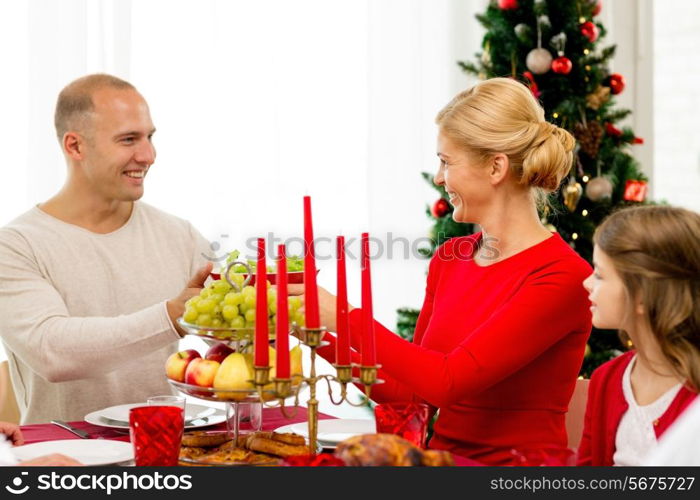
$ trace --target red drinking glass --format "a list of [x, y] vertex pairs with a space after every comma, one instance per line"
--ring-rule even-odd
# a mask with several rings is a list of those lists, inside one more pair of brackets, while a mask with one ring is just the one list
[[397, 435], [424, 449], [425, 444], [429, 414], [429, 409], [426, 404], [409, 402], [395, 402], [389, 403], [379, 404], [375, 406], [375, 411], [376, 429], [377, 433], [388, 433]]
[[132, 408], [129, 413], [130, 437], [134, 448], [135, 466], [178, 466], [179, 453], [184, 429], [184, 413], [181, 407], [170, 406], [147, 406]]

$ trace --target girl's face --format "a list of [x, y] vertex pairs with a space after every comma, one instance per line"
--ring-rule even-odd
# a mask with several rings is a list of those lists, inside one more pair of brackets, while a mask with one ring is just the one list
[[603, 329], [627, 329], [625, 324], [626, 300], [625, 287], [620, 277], [617, 273], [610, 258], [596, 244], [593, 253], [594, 272], [583, 282], [583, 286], [589, 293], [589, 299], [591, 303], [592, 321], [595, 327]]

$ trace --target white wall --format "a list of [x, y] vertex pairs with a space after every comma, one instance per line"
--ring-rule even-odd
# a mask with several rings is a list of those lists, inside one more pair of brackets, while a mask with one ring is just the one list
[[654, 158], [654, 190], [655, 198], [698, 211], [700, 211], [700, 133], [697, 119], [700, 113], [700, 3], [695, 0], [676, 0], [669, 2], [653, 0], [654, 31], [654, 118], [653, 125], [655, 145]]
[[626, 90], [615, 98], [620, 106], [633, 110], [633, 114], [623, 123], [635, 129], [635, 134], [645, 139], [644, 145], [629, 146], [630, 153], [640, 162], [643, 171], [650, 179], [648, 198], [700, 211], [700, 135], [697, 131], [696, 118], [700, 113], [700, 68], [697, 63], [700, 50], [700, 34], [698, 30], [700, 15], [700, 2], [693, 0], [676, 0], [672, 2], [656, 0], [618, 0], [604, 3], [601, 19], [610, 32], [606, 41], [618, 45], [617, 53], [610, 66], [612, 71], [622, 73], [626, 79]]

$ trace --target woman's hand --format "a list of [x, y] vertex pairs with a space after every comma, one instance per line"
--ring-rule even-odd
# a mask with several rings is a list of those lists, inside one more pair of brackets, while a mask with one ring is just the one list
[[41, 456], [30, 460], [24, 461], [19, 463], [20, 466], [40, 466], [44, 467], [47, 466], [81, 466], [84, 464], [62, 454], [52, 454], [50, 455]]
[[[318, 287], [318, 292], [320, 319], [321, 326], [324, 326], [328, 331], [337, 332], [336, 317], [336, 297], [322, 287]], [[288, 289], [289, 295], [301, 296], [302, 304], [302, 310], [305, 304], [304, 289], [304, 284], [289, 284]], [[348, 303], [348, 313], [355, 308]]]
[[19, 426], [15, 424], [7, 422], [0, 422], [0, 433], [4, 434], [13, 446], [20, 446], [24, 444], [24, 440]]

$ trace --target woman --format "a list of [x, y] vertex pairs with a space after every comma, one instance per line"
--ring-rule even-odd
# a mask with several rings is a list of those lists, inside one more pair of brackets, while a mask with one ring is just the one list
[[[483, 230], [471, 236], [451, 239], [438, 249], [430, 265], [425, 299], [412, 344], [375, 322], [377, 358], [382, 367], [380, 375], [387, 382], [372, 389], [372, 398], [380, 402], [412, 399], [426, 402], [440, 410], [429, 445], [493, 465], [513, 463], [515, 450], [567, 445], [564, 416], [579, 372], [591, 325], [589, 303], [581, 284], [591, 269], [560, 237], [544, 228], [537, 213], [537, 200], [558, 187], [571, 168], [574, 138], [566, 131], [545, 121], [543, 110], [526, 87], [511, 79], [498, 78], [485, 81], [457, 95], [437, 116], [439, 168], [433, 181], [447, 190], [455, 221], [477, 223]], [[335, 297], [320, 288], [319, 299], [323, 324], [335, 332]], [[353, 348], [360, 349], [361, 311], [354, 308], [349, 315]], [[319, 353], [333, 362], [333, 344]]]

